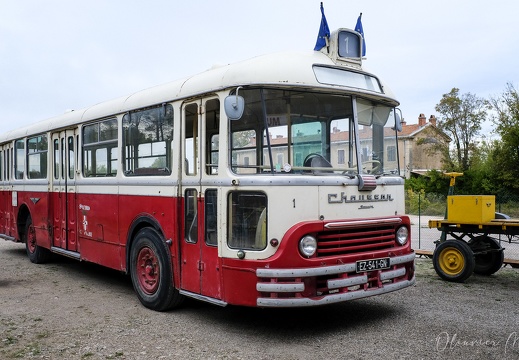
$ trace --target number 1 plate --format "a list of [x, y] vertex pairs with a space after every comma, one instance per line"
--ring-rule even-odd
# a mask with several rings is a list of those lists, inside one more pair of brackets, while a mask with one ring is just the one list
[[388, 258], [379, 258], [381, 259], [376, 259], [357, 261], [356, 264], [356, 273], [378, 270], [390, 269], [390, 259]]

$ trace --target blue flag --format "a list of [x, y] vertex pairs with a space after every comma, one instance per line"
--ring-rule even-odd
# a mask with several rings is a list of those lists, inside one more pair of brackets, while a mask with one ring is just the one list
[[355, 31], [359, 32], [362, 36], [362, 56], [365, 56], [366, 52], [366, 47], [365, 40], [362, 23], [361, 21], [362, 13], [360, 13], [355, 27]]
[[321, 50], [325, 45], [326, 47], [326, 38], [330, 38], [330, 32], [324, 12], [323, 4], [321, 1], [320, 10], [321, 8], [322, 17], [318, 35], [316, 43], [314, 50], [317, 51]]

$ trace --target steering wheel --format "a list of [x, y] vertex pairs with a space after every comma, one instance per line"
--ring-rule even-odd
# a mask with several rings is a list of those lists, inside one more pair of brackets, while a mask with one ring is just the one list
[[370, 160], [362, 162], [363, 165], [366, 164], [370, 163], [374, 165], [372, 165], [371, 173], [375, 173], [381, 170], [381, 165], [382, 165], [380, 161], [378, 160]]

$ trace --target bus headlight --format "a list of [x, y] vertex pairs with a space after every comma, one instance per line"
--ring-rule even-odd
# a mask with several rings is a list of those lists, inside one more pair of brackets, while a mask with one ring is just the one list
[[299, 249], [301, 254], [306, 257], [310, 257], [314, 255], [317, 249], [317, 241], [313, 236], [307, 235], [302, 238], [299, 242]]
[[400, 245], [404, 245], [407, 243], [408, 237], [408, 230], [406, 226], [402, 226], [398, 228], [396, 232], [396, 240]]

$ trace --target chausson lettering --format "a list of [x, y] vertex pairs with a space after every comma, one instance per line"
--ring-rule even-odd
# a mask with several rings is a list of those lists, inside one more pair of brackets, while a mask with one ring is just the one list
[[328, 194], [328, 203], [347, 203], [370, 202], [391, 201], [395, 200], [394, 199], [391, 194], [376, 194], [362, 195], [364, 194], [356, 195], [348, 195], [342, 191], [340, 194]]

